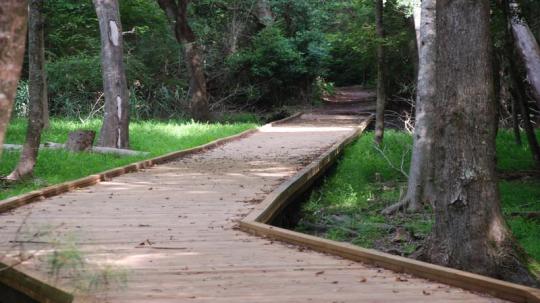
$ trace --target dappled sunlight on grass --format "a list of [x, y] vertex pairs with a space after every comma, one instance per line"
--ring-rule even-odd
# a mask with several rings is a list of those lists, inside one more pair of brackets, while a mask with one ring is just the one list
[[[385, 248], [394, 248], [398, 245], [401, 252], [408, 254], [414, 251], [417, 247], [415, 243], [392, 244], [393, 233], [397, 227], [402, 227], [416, 237], [423, 240], [431, 232], [432, 220], [429, 210], [423, 214], [387, 216], [380, 215], [381, 210], [399, 200], [400, 192], [406, 190], [406, 178], [399, 170], [403, 158], [403, 170], [408, 171], [412, 138], [409, 134], [386, 130], [384, 144], [381, 149], [392, 164], [392, 166], [373, 145], [373, 133], [365, 133], [360, 139], [345, 150], [344, 155], [318, 188], [314, 189], [302, 209], [302, 218], [297, 230], [312, 233], [335, 240], [349, 242], [370, 248], [386, 238]], [[508, 215], [513, 212], [540, 211], [540, 183], [536, 178], [522, 181], [501, 181], [500, 185], [503, 208], [507, 221], [515, 236], [524, 248], [534, 258], [540, 261], [540, 224], [536, 221]], [[501, 130], [497, 140], [498, 170], [512, 171], [533, 169], [534, 163], [526, 143], [522, 147], [515, 145], [512, 132]], [[408, 157], [403, 157], [404, 153], [409, 153]]]

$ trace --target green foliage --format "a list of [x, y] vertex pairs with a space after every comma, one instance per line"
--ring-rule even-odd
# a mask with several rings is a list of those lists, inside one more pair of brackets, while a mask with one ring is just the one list
[[376, 35], [374, 17], [374, 1], [356, 0], [347, 5], [334, 6], [334, 18], [327, 21], [329, 29], [326, 35], [331, 45], [330, 56], [326, 62], [326, 66], [329, 71], [328, 78], [340, 86], [344, 85], [361, 84], [375, 86], [377, 71], [376, 47], [380, 42], [384, 43], [386, 54], [386, 65], [391, 66], [393, 71], [400, 71], [390, 73], [389, 88], [393, 91], [397, 91], [402, 84], [414, 81], [414, 66], [413, 61], [416, 54], [411, 47], [415, 41], [415, 34], [411, 25], [410, 8], [408, 1], [386, 1], [384, 12], [384, 24], [386, 37], [383, 41]]
[[[373, 247], [375, 242], [384, 240], [391, 236], [390, 231], [401, 226], [421, 239], [427, 237], [431, 230], [432, 222], [431, 213], [385, 217], [380, 215], [381, 210], [398, 201], [401, 192], [405, 189], [406, 181], [402, 174], [396, 169], [400, 167], [404, 154], [410, 151], [412, 140], [411, 136], [402, 132], [386, 131], [385, 140], [382, 150], [387, 159], [373, 145], [373, 133], [366, 133], [356, 142], [346, 149], [344, 155], [338, 162], [333, 172], [325, 178], [321, 186], [313, 191], [302, 209], [302, 219], [297, 229], [310, 232], [310, 226], [321, 225], [328, 227], [320, 235], [336, 240], [347, 241], [366, 247]], [[534, 180], [500, 181], [500, 187], [503, 212], [515, 236], [527, 253], [535, 259], [540, 261], [540, 225], [538, 221], [510, 216], [512, 212], [540, 211], [540, 181]], [[500, 130], [497, 140], [498, 170], [513, 171], [531, 169], [534, 165], [528, 150], [516, 145], [510, 131]], [[415, 243], [399, 243], [403, 252], [413, 252]], [[408, 171], [409, 162], [405, 161], [403, 165], [405, 171]], [[540, 130], [537, 134], [540, 139]]]
[[14, 117], [26, 117], [29, 112], [29, 90], [28, 81], [20, 80], [17, 89], [16, 96], [14, 101], [13, 114]]
[[[174, 151], [201, 145], [219, 138], [235, 134], [257, 125], [253, 123], [225, 123], [205, 124], [186, 121], [170, 121], [166, 122], [150, 121], [130, 123], [130, 133], [131, 149], [150, 152], [149, 158]], [[45, 186], [56, 184], [138, 161], [145, 157], [139, 156], [121, 156], [108, 154], [86, 153], [75, 153], [59, 150], [42, 150], [39, 154], [35, 172], [37, 178], [0, 190], [0, 200]], [[83, 123], [70, 120], [52, 119], [50, 128], [45, 131], [42, 137], [42, 142], [51, 141], [61, 143], [66, 141], [68, 132], [80, 129], [89, 129], [99, 132], [101, 121], [93, 120]], [[6, 143], [12, 143], [23, 144], [26, 131], [26, 120], [16, 119], [9, 126], [7, 134]], [[0, 175], [7, 175], [15, 166], [19, 157], [19, 152], [3, 151], [0, 163]]]
[[[270, 0], [276, 23], [267, 28], [258, 24], [253, 14], [253, 0], [203, 0], [189, 3], [188, 19], [203, 49], [210, 101], [220, 101], [220, 108], [229, 106], [253, 109], [257, 107], [271, 108], [309, 99], [321, 92], [313, 89], [317, 77], [339, 84], [373, 84], [376, 76], [375, 61], [375, 47], [379, 41], [375, 34], [372, 1], [362, 0], [317, 1], [305, 0]], [[120, 9], [123, 31], [130, 31], [124, 37], [125, 63], [133, 108], [132, 113], [136, 119], [155, 118], [182, 118], [186, 116], [189, 79], [180, 46], [177, 42], [165, 15], [154, 0], [120, 0]], [[97, 101], [102, 92], [101, 69], [99, 62], [100, 40], [97, 18], [91, 1], [53, 0], [46, 2], [46, 51], [50, 84], [49, 91], [52, 115], [84, 119], [91, 113], [99, 115], [103, 100]], [[389, 65], [399, 72], [392, 73], [391, 87], [397, 88], [411, 81], [412, 67], [410, 56], [410, 43], [414, 37], [408, 26], [407, 19], [410, 9], [409, 0], [386, 1], [385, 22], [388, 38], [383, 41], [387, 48]], [[24, 90], [19, 95], [24, 100]]]

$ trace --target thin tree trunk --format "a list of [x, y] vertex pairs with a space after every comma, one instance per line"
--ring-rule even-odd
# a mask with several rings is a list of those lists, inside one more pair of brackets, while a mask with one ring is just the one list
[[521, 132], [519, 124], [519, 117], [518, 113], [519, 109], [519, 104], [517, 99], [516, 98], [512, 98], [512, 110], [513, 130], [516, 144], [520, 146], [522, 145], [521, 134]]
[[129, 148], [129, 121], [130, 112], [129, 95], [125, 73], [125, 69], [123, 59], [123, 46], [122, 27], [119, 12], [118, 0], [93, 0], [99, 23], [101, 42], [101, 58], [103, 77], [103, 82], [105, 101], [105, 109], [103, 123], [100, 134], [99, 145], [104, 147], [123, 148]]
[[[502, 9], [508, 20], [508, 25], [506, 29], [505, 54], [509, 63], [508, 67], [512, 85], [511, 92], [513, 100], [513, 107], [512, 111], [516, 116], [518, 110], [520, 111], [526, 135], [533, 159], [538, 167], [540, 167], [540, 147], [534, 131], [534, 127], [531, 122], [531, 118], [529, 109], [529, 105], [527, 101], [525, 84], [516, 65], [512, 63], [512, 59], [515, 57], [515, 53], [519, 48], [515, 46], [516, 41], [510, 30], [515, 27], [512, 21], [514, 17], [511, 10], [510, 1], [506, 0], [501, 1]], [[519, 136], [519, 141], [521, 141], [520, 134]], [[519, 134], [519, 125], [517, 130]], [[514, 132], [516, 132], [515, 127], [514, 125]]]
[[206, 121], [211, 120], [208, 101], [208, 95], [206, 85], [206, 78], [204, 70], [204, 62], [203, 53], [197, 41], [195, 34], [189, 24], [187, 13], [189, 0], [157, 0], [158, 4], [166, 14], [169, 20], [174, 27], [176, 39], [184, 48], [184, 57], [190, 78], [190, 85], [189, 89], [190, 95], [190, 107], [193, 118], [199, 121]]
[[376, 114], [375, 137], [375, 143], [379, 145], [382, 143], [384, 135], [384, 115], [387, 97], [386, 94], [386, 81], [387, 83], [386, 74], [384, 42], [383, 41], [385, 37], [383, 18], [383, 13], [384, 7], [383, 0], [376, 0], [375, 6], [376, 26], [377, 35], [380, 40], [377, 49], [377, 66], [378, 70], [377, 85], [377, 95]]
[[274, 17], [270, 4], [268, 0], [257, 0], [256, 4], [255, 5], [255, 14], [259, 23], [264, 26], [269, 26], [273, 24], [274, 22]]
[[197, 42], [186, 42], [184, 45], [187, 68], [190, 75], [191, 111], [194, 118], [200, 121], [206, 121], [210, 120], [206, 82], [204, 70], [203, 54]]
[[531, 118], [529, 106], [525, 98], [522, 98], [520, 104], [521, 113], [525, 131], [531, 152], [534, 160], [537, 167], [540, 168], [540, 147], [536, 136], [534, 127], [531, 121]]
[[490, 4], [488, 0], [437, 0], [436, 33], [437, 64], [435, 74], [437, 92], [431, 122], [434, 136], [430, 165], [433, 171], [434, 207], [434, 223], [432, 233], [426, 244], [426, 256], [429, 261], [441, 265], [465, 270], [518, 283], [533, 285], [535, 281], [523, 264], [527, 260], [512, 235], [502, 216], [496, 171], [495, 122], [496, 111], [495, 107], [490, 34]]
[[414, 135], [412, 156], [409, 174], [407, 191], [401, 201], [383, 210], [383, 214], [391, 214], [402, 209], [411, 212], [419, 211], [426, 204], [432, 204], [429, 170], [431, 149], [433, 138], [430, 119], [434, 114], [433, 104], [436, 91], [434, 82], [435, 78], [435, 67], [436, 51], [435, 47], [436, 29], [435, 27], [436, 23], [436, 0], [422, 0], [421, 15], [419, 61], [419, 68], [417, 86], [417, 92]]
[[521, 15], [519, 4], [516, 0], [510, 0], [509, 3], [510, 7], [511, 23], [513, 33], [515, 41], [515, 45], [521, 58], [525, 66], [527, 74], [527, 79], [531, 88], [538, 107], [540, 110], [540, 47], [536, 39], [525, 20]]
[[27, 24], [27, 1], [21, 0], [6, 0], [1, 3], [0, 24], [0, 119], [0, 159], [2, 155], [2, 148], [6, 131], [11, 115], [14, 100], [21, 71], [25, 48]]
[[32, 176], [37, 159], [41, 138], [41, 134], [45, 121], [45, 116], [44, 112], [47, 101], [45, 75], [44, 36], [44, 21], [43, 10], [44, 0], [30, 0], [29, 11], [28, 44], [29, 66], [29, 97], [30, 107], [26, 139], [18, 164], [14, 171], [5, 178], [12, 181], [16, 181]]

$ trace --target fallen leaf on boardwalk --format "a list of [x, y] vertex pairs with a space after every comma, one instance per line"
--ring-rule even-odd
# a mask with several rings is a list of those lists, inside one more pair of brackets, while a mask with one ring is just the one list
[[396, 281], [401, 282], [406, 282], [409, 280], [403, 277], [400, 276], [396, 278]]
[[340, 282], [336, 281], [334, 281], [330, 283], [334, 284], [338, 284]]
[[363, 283], [367, 282], [367, 278], [363, 277], [358, 281], [362, 283]]
[[324, 274], [325, 271], [318, 271], [320, 272], [316, 272], [315, 275], [316, 276], [318, 276]]
[[424, 290], [421, 292], [425, 295], [431, 295], [431, 293], [425, 290]]

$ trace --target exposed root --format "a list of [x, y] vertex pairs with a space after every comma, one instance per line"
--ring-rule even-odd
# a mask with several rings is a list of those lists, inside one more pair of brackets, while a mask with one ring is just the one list
[[405, 196], [401, 192], [399, 202], [396, 203], [382, 210], [381, 214], [386, 215], [384, 216], [392, 215], [396, 213], [401, 211], [409, 213], [416, 213], [420, 211], [421, 211], [422, 207], [421, 208], [421, 203], [419, 203], [413, 199], [411, 194], [407, 193]]
[[381, 213], [384, 215], [389, 216], [387, 215], [392, 215], [400, 211], [401, 211], [405, 210], [408, 206], [409, 202], [409, 200], [403, 200], [390, 206], [384, 209]]

